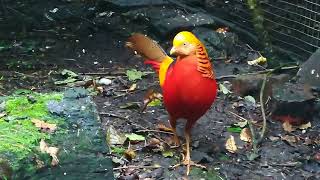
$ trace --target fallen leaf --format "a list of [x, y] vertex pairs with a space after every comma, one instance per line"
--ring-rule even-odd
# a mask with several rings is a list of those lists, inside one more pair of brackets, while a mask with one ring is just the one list
[[259, 65], [264, 64], [268, 61], [267, 60], [265, 57], [261, 56], [260, 57], [254, 60], [246, 62], [249, 64], [247, 65], [258, 65], [261, 64]]
[[251, 106], [256, 107], [256, 103], [255, 98], [249, 95], [247, 96], [245, 96], [244, 99], [247, 104], [247, 105]]
[[162, 94], [154, 91], [153, 89], [149, 89], [145, 95], [144, 98], [143, 103], [143, 107], [141, 109], [142, 113], [144, 111], [147, 106], [156, 106], [161, 105]]
[[281, 139], [282, 140], [288, 142], [291, 146], [295, 146], [295, 143], [299, 142], [298, 141], [297, 137], [288, 135], [284, 135], [286, 136], [282, 136]]
[[232, 125], [237, 126], [241, 128], [244, 128], [248, 123], [248, 121], [246, 120], [244, 121], [240, 121]]
[[133, 91], [137, 88], [137, 84], [135, 83], [133, 84], [132, 84], [128, 90], [128, 92], [132, 92]]
[[156, 106], [160, 106], [162, 104], [161, 100], [158, 99], [154, 99], [154, 100], [150, 102], [147, 106], [153, 107]]
[[275, 136], [271, 136], [268, 138], [272, 141], [276, 141], [280, 139], [280, 138]]
[[74, 78], [67, 78], [67, 79], [60, 81], [55, 81], [54, 84], [57, 85], [62, 85], [76, 82], [78, 79]]
[[282, 125], [284, 130], [288, 132], [292, 132], [296, 130], [288, 121], [285, 121]]
[[127, 70], [126, 73], [127, 76], [130, 81], [135, 81], [139, 79], [142, 79], [142, 77], [144, 74], [143, 72], [139, 71], [138, 71], [135, 69], [130, 69], [132, 70]]
[[116, 146], [112, 147], [111, 148], [111, 152], [119, 155], [123, 155], [124, 154], [126, 150], [124, 148], [120, 147], [114, 147]]
[[309, 123], [303, 124], [297, 127], [299, 129], [304, 130], [312, 127], [311, 124], [311, 122], [307, 122]]
[[167, 151], [163, 151], [162, 154], [163, 157], [173, 157], [174, 155], [172, 151], [170, 150], [165, 150]]
[[136, 157], [136, 154], [134, 150], [130, 149], [126, 150], [124, 153], [124, 157], [125, 155], [126, 159], [130, 161]]
[[173, 132], [172, 128], [168, 127], [164, 124], [161, 123], [157, 125], [156, 128], [161, 131], [172, 132]]
[[231, 153], [235, 153], [237, 151], [237, 147], [235, 141], [234, 136], [230, 135], [230, 136], [227, 140], [225, 144], [225, 146], [226, 150], [230, 152]]
[[242, 129], [242, 130], [240, 134], [240, 140], [251, 143], [252, 141], [252, 136], [249, 128], [246, 128]]
[[61, 75], [73, 78], [78, 77], [78, 76], [79, 75], [74, 72], [70, 70], [64, 69], [63, 71], [62, 69]]
[[314, 155], [314, 159], [319, 163], [320, 163], [320, 152], [318, 152]]
[[129, 102], [125, 104], [120, 106], [121, 109], [135, 109], [139, 108], [139, 103], [137, 102]]
[[40, 169], [44, 167], [45, 165], [45, 163], [41, 160], [37, 158], [35, 158], [36, 165], [37, 169]]
[[98, 86], [97, 88], [96, 86], [96, 91], [97, 89], [98, 93], [102, 94], [104, 92], [104, 88], [102, 86]]
[[109, 126], [106, 132], [106, 138], [108, 145], [112, 146], [115, 145], [120, 145], [124, 144], [125, 140], [126, 142], [127, 137], [123, 134], [118, 132], [113, 126]]
[[155, 146], [160, 145], [161, 141], [159, 139], [155, 138], [151, 138], [149, 141], [149, 146]]
[[133, 133], [129, 134], [125, 134], [126, 137], [131, 141], [144, 141], [145, 139], [145, 137], [144, 136]]
[[215, 30], [217, 31], [215, 32], [220, 33], [225, 33], [229, 31], [229, 28], [227, 27], [221, 27]]
[[54, 147], [47, 146], [49, 145], [42, 139], [41, 138], [40, 145], [40, 150], [42, 153], [46, 153], [50, 155], [52, 158], [51, 165], [54, 166], [58, 165], [59, 161], [57, 156], [59, 149], [60, 148]]
[[241, 132], [242, 128], [238, 127], [228, 127], [227, 130], [228, 132], [239, 133]]
[[57, 126], [58, 125], [54, 124], [47, 123], [41, 120], [37, 119], [32, 119], [31, 122], [35, 124], [34, 125], [42, 131], [45, 132], [53, 133], [57, 128]]
[[248, 154], [247, 153], [247, 157], [249, 161], [252, 161], [259, 157], [260, 157], [260, 155], [256, 153], [253, 152]]
[[122, 165], [126, 162], [123, 160], [126, 160], [122, 157], [120, 158], [116, 156], [112, 156], [112, 161], [113, 163]]
[[224, 84], [219, 84], [219, 88], [221, 92], [222, 90], [223, 94], [227, 95], [228, 94], [232, 92], [223, 85]]

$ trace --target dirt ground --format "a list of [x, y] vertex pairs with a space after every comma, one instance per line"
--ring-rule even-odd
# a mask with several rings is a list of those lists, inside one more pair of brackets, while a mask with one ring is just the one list
[[[111, 126], [123, 133], [129, 133], [144, 130], [141, 134], [147, 137], [147, 142], [152, 138], [156, 138], [162, 141], [169, 141], [170, 135], [148, 130], [156, 130], [157, 124], [162, 123], [168, 125], [168, 116], [163, 106], [149, 107], [141, 114], [138, 108], [119, 108], [127, 103], [137, 102], [141, 106], [145, 94], [150, 87], [160, 91], [155, 74], [148, 75], [141, 80], [137, 80], [137, 89], [130, 93], [122, 93], [132, 84], [122, 72], [134, 68], [144, 72], [152, 70], [144, 64], [123, 46], [128, 33], [119, 33], [120, 29], [113, 29], [94, 27], [85, 23], [86, 20], [78, 20], [74, 22], [67, 22], [52, 23], [46, 26], [26, 27], [25, 33], [20, 32], [25, 28], [9, 22], [17, 15], [7, 8], [7, 18], [1, 18], [1, 28], [0, 33], [4, 43], [11, 44], [11, 48], [5, 51], [0, 52], [1, 64], [1, 94], [5, 95], [23, 88], [43, 92], [63, 89], [66, 87], [53, 85], [60, 78], [59, 73], [62, 69], [68, 69], [78, 73], [105, 73], [107, 77], [114, 79], [112, 85], [104, 87], [104, 93], [93, 97], [101, 114], [108, 113], [112, 115], [101, 115], [101, 120], [106, 130]], [[254, 126], [260, 131], [262, 123], [260, 108], [256, 108], [249, 112], [238, 105], [243, 101], [236, 95], [226, 95], [219, 91], [217, 99], [211, 108], [197, 123], [192, 131], [192, 159], [207, 166], [212, 175], [202, 176], [202, 170], [194, 170], [189, 178], [194, 179], [201, 177], [220, 179], [315, 179], [319, 178], [320, 169], [319, 162], [313, 161], [314, 157], [319, 151], [319, 137], [320, 125], [319, 120], [312, 123], [312, 127], [303, 132], [299, 130], [290, 133], [283, 130], [281, 123], [273, 121], [268, 118], [266, 135], [262, 143], [258, 148], [259, 157], [253, 160], [248, 157], [252, 151], [252, 145], [239, 140], [239, 133], [228, 132], [228, 128], [241, 120], [229, 112], [231, 111], [249, 120], [249, 113], [255, 122]], [[165, 157], [159, 152], [154, 152], [143, 143], [137, 143], [130, 147], [136, 150], [137, 157], [130, 161], [126, 161], [122, 164], [115, 164], [115, 168], [127, 165], [133, 168], [116, 169], [114, 173], [120, 179], [143, 179], [147, 178], [162, 179], [183, 179], [186, 167], [180, 167], [175, 170], [168, 168], [181, 160], [181, 148], [173, 149], [173, 157]], [[249, 71], [246, 62], [234, 63], [227, 63], [223, 60], [213, 60], [216, 76], [232, 74], [236, 68], [245, 71]], [[226, 150], [225, 144], [230, 135], [234, 135], [239, 150], [235, 153], [231, 153]], [[183, 141], [183, 120], [178, 123], [178, 133]], [[164, 168], [140, 168], [151, 165], [156, 162]], [[33, 42], [32, 50], [25, 50], [27, 42]], [[8, 4], [7, 6], [14, 9], [19, 9], [19, 4]], [[284, 136], [296, 137], [294, 141], [287, 141]], [[166, 39], [161, 43], [166, 44], [171, 40]], [[39, 6], [50, 8], [48, 6], [40, 3]]]

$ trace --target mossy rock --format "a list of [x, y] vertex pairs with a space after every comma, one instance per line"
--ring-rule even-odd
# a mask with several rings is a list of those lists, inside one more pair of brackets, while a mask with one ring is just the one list
[[[0, 114], [7, 114], [0, 119], [0, 159], [5, 159], [0, 164], [0, 179], [58, 179], [81, 179], [85, 178], [106, 179], [113, 179], [112, 168], [112, 161], [108, 158], [96, 156], [100, 154], [108, 153], [108, 149], [104, 140], [105, 135], [102, 133], [99, 120], [95, 106], [92, 100], [84, 89], [78, 89], [70, 89], [63, 93], [51, 93], [45, 94], [28, 92], [26, 93], [19, 93], [0, 99]], [[58, 154], [59, 164], [56, 166], [51, 166], [51, 158], [48, 154], [40, 152], [39, 144], [42, 138], [48, 145], [56, 147], [60, 149]], [[52, 124], [56, 124], [58, 128], [54, 133], [42, 132], [32, 123], [32, 119], [37, 119]]]

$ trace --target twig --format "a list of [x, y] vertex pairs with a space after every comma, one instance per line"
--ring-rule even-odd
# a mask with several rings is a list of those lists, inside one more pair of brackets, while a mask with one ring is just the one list
[[288, 162], [286, 163], [272, 163], [268, 165], [275, 166], [281, 166], [290, 167], [294, 167], [302, 163], [298, 162]]
[[231, 111], [228, 111], [229, 113], [243, 120], [248, 121], [248, 120], [237, 114]]
[[[257, 142], [255, 131], [251, 121], [247, 121], [248, 123], [249, 128], [252, 136], [252, 140], [253, 152], [256, 154], [258, 154], [258, 150], [257, 145], [258, 147], [258, 140]], [[252, 118], [250, 114], [248, 110], [248, 114], [250, 118], [251, 120]]]
[[278, 68], [272, 69], [268, 69], [264, 70], [251, 73], [240, 74], [236, 75], [228, 75], [220, 76], [216, 77], [216, 80], [220, 80], [225, 79], [231, 78], [229, 79], [235, 78], [241, 75], [254, 75], [261, 74], [272, 73], [277, 70], [287, 70], [296, 69], [300, 67], [298, 66], [290, 66], [286, 67], [281, 67], [280, 69]]
[[137, 132], [155, 132], [167, 134], [174, 135], [174, 133], [165, 131], [157, 130], [153, 130], [146, 129], [142, 130], [135, 131]]
[[119, 75], [126, 75], [126, 73], [124, 72], [98, 72], [96, 73], [90, 72], [86, 73], [78, 73], [81, 75], [99, 75], [97, 76], [104, 75], [116, 75], [114, 76]]
[[264, 77], [260, 92], [260, 103], [261, 111], [263, 119], [263, 125], [262, 130], [260, 136], [260, 137], [257, 142], [257, 144], [260, 144], [264, 137], [266, 129], [267, 123], [265, 112], [264, 104], [263, 99], [264, 91], [267, 79], [268, 74], [267, 74], [265, 75], [264, 76]]
[[118, 118], [122, 119], [126, 119], [124, 120], [128, 119], [128, 118], [118, 115], [110, 113], [100, 112], [99, 115], [104, 115], [105, 116]]
[[114, 171], [119, 170], [131, 168], [134, 169], [145, 169], [143, 168], [149, 169], [153, 169], [162, 168], [162, 166], [156, 165], [152, 166], [126, 166], [115, 168], [113, 168]]

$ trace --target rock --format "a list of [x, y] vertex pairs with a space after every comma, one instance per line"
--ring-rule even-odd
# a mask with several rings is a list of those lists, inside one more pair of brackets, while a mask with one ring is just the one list
[[314, 96], [306, 89], [304, 85], [300, 83], [296, 84], [290, 83], [286, 83], [284, 84], [273, 88], [272, 93], [272, 97], [271, 101], [272, 107], [272, 119], [277, 120], [283, 122], [287, 121], [293, 125], [299, 125], [304, 124], [312, 120], [316, 112], [315, 105], [316, 105]]
[[[27, 174], [36, 179], [114, 179], [112, 165], [112, 161], [109, 157], [105, 157], [103, 154], [109, 153], [107, 144], [105, 139], [106, 135], [102, 129], [97, 110], [94, 103], [86, 90], [82, 88], [71, 88], [64, 93], [63, 100], [58, 104], [52, 103], [53, 111], [61, 117], [66, 118], [63, 132], [54, 136], [50, 139], [60, 150], [58, 155], [59, 161], [59, 165], [55, 167], [44, 168], [35, 174]], [[20, 172], [15, 175], [18, 179], [24, 179], [25, 172]], [[64, 107], [61, 109], [55, 107], [60, 105]]]
[[204, 43], [207, 49], [208, 53], [211, 58], [219, 57], [219, 58], [223, 57], [228, 56], [234, 53], [237, 48], [235, 45], [238, 44], [238, 37], [235, 33], [229, 32], [223, 33], [219, 33], [212, 29], [201, 27], [196, 27], [192, 32]]
[[[248, 95], [252, 96], [259, 100], [259, 96], [264, 76], [263, 74], [253, 74], [251, 75], [239, 75], [235, 78], [231, 80], [232, 87], [232, 91], [238, 95], [242, 96], [243, 97]], [[275, 86], [283, 83], [289, 80], [290, 79], [290, 75], [286, 74], [282, 74], [278, 75], [274, 75], [268, 78], [270, 79], [266, 82], [265, 91], [265, 96], [271, 95], [272, 93], [271, 91], [273, 86]]]
[[312, 54], [310, 58], [304, 63], [302, 65], [300, 69], [297, 74], [299, 78], [299, 82], [306, 84], [318, 90], [320, 90], [320, 49], [319, 49], [313, 54]]
[[112, 82], [112, 80], [106, 78], [102, 78], [96, 82], [100, 85], [110, 85]]
[[176, 16], [172, 18], [160, 19], [159, 21], [155, 22], [151, 22], [152, 25], [155, 30], [157, 30], [160, 34], [165, 35], [172, 33], [173, 31], [182, 30], [186, 30], [186, 28], [190, 28], [199, 26], [208, 25], [214, 25], [215, 23], [216, 22], [212, 19], [210, 15], [199, 12], [200, 13], [188, 14], [177, 14]]
[[168, 4], [168, 1], [164, 0], [155, 0], [157, 1], [151, 0], [105, 0], [105, 1], [113, 4], [119, 7], [125, 8], [130, 7], [145, 6], [154, 6]]

